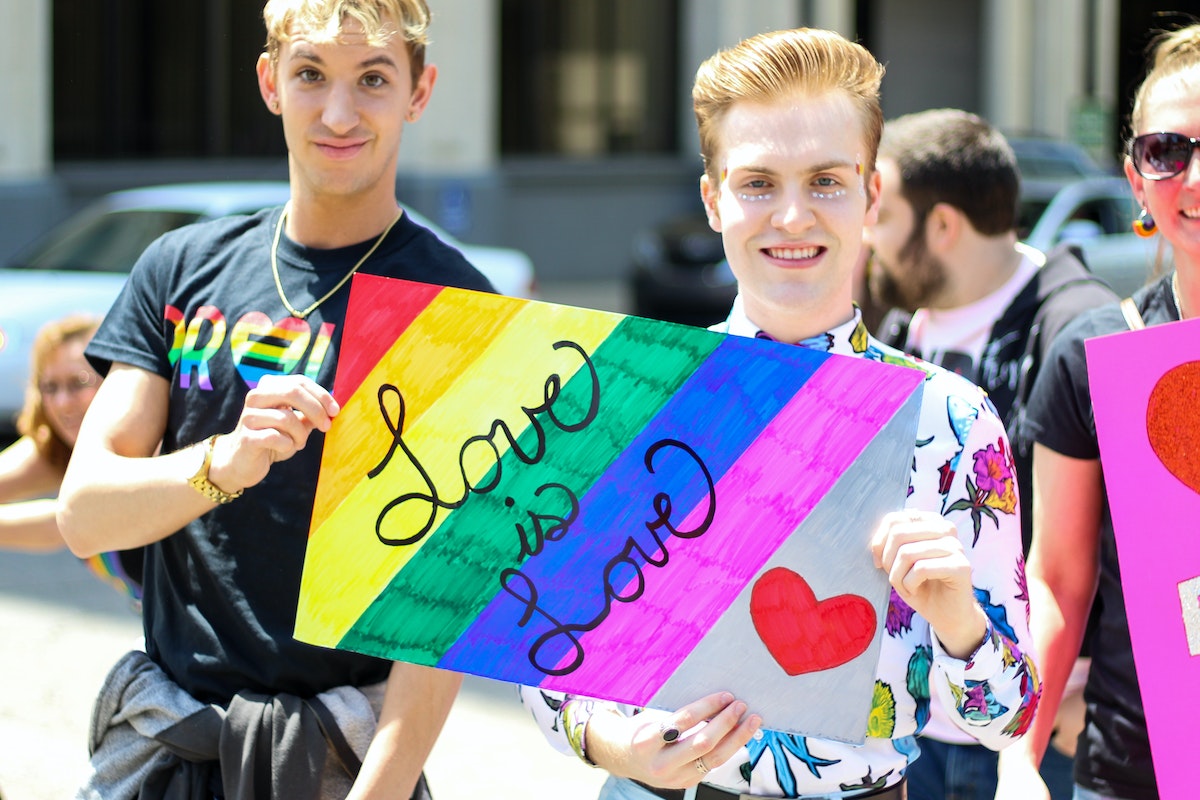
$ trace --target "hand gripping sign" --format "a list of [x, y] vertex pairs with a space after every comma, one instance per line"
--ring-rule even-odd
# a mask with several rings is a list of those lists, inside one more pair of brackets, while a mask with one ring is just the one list
[[873, 566], [867, 543], [882, 514], [904, 506], [920, 402], [921, 371], [623, 315], [367, 276], [355, 276], [333, 392], [343, 407], [327, 435], [302, 584], [296, 634], [303, 641], [529, 685], [659, 708], [675, 708], [712, 691], [728, 690], [747, 702], [771, 728], [861, 743], [867, 726], [889, 587], [884, 573]]

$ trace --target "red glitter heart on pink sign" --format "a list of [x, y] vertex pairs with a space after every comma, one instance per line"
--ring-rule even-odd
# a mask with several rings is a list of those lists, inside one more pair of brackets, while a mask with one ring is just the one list
[[1155, 454], [1171, 474], [1200, 495], [1200, 361], [1193, 361], [1176, 366], [1165, 373], [1154, 386], [1147, 405], [1146, 427], [1151, 446]]

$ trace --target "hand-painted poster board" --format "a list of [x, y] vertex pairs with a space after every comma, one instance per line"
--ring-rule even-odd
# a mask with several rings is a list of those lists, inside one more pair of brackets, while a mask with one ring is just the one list
[[355, 276], [333, 392], [342, 407], [325, 444], [301, 590], [296, 635], [302, 641], [551, 689], [672, 710], [718, 689], [732, 691], [775, 728], [859, 743], [866, 729], [889, 590], [885, 573], [874, 567], [867, 543], [881, 516], [904, 505], [916, 432], [922, 371], [605, 312], [366, 276]]
[[1194, 797], [1194, 709], [1200, 706], [1200, 321], [1187, 321], [1100, 337], [1086, 342], [1089, 375], [1106, 488], [1111, 509], [1128, 620], [1160, 796], [1166, 800]]

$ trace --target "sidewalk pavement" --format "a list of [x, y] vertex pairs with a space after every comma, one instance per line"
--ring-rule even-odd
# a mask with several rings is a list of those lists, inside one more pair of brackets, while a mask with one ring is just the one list
[[[140, 645], [141, 619], [116, 592], [101, 584], [71, 554], [29, 555], [0, 552], [0, 637], [4, 655], [0, 659], [0, 790], [5, 800], [61, 800], [72, 796], [87, 765], [86, 736], [93, 700], [107, 672], [121, 654]], [[605, 775], [553, 750], [517, 699], [513, 686], [469, 675], [427, 765], [427, 774], [436, 800], [473, 800], [486, 797], [501, 800], [560, 800], [565, 797], [595, 797]]]
[[[92, 702], [108, 670], [121, 654], [140, 645], [141, 620], [123, 598], [94, 578], [78, 560], [65, 551], [44, 556], [0, 552], [0, 727], [0, 792], [5, 800], [59, 800], [72, 796], [87, 763], [87, 734]], [[552, 749], [518, 700], [513, 686], [469, 675], [426, 767], [431, 788], [437, 800], [553, 800], [594, 797], [606, 775]], [[547, 301], [622, 312], [624, 308], [623, 288], [615, 283], [574, 283], [543, 287], [542, 296]]]

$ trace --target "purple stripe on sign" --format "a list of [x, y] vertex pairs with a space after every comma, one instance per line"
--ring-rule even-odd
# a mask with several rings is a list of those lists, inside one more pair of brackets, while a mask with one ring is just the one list
[[[545, 543], [545, 550], [520, 562], [517, 573], [496, 578], [507, 589], [498, 593], [438, 662], [439, 667], [500, 677], [513, 682], [536, 685], [566, 656], [585, 657], [570, 644], [584, 625], [602, 625], [607, 613], [607, 565], [619, 561], [611, 588], [623, 587], [631, 578], [632, 568], [620, 555], [632, 540], [640, 553], [634, 556], [649, 581], [677, 564], [669, 554], [678, 538], [654, 523], [662, 514], [656, 497], [672, 509], [668, 515], [680, 532], [684, 516], [710, 494], [705, 471], [717, 481], [830, 356], [796, 347], [767, 347], [749, 338], [726, 337], [641, 429], [580, 498], [580, 514], [565, 534]], [[567, 457], [564, 463], [596, 461], [596, 454], [589, 447]], [[684, 439], [698, 459], [675, 446], [658, 447], [677, 438]], [[522, 621], [529, 607], [516, 599], [530, 600], [536, 595], [536, 613]], [[571, 633], [561, 632], [543, 640], [559, 623], [574, 626]], [[501, 676], [495, 675], [495, 664], [508, 662], [511, 668]], [[654, 559], [660, 566], [648, 567], [644, 559]], [[711, 530], [701, 535], [719, 536]]]
[[[682, 568], [662, 571], [646, 583], [636, 603], [615, 603], [605, 624], [581, 637], [589, 658], [574, 672], [563, 678], [548, 677], [541, 686], [552, 689], [587, 687], [589, 695], [616, 698], [650, 697], [666, 681], [786, 538], [790, 536], [879, 431], [883, 429], [925, 377], [922, 372], [905, 368], [849, 369], [849, 359], [831, 358], [810, 379], [717, 484], [717, 498], [741, 498], [737, 503], [719, 503], [713, 528], [731, 532], [730, 536], [672, 540], [672, 556]], [[781, 471], [772, 468], [784, 459], [802, 463], [806, 480], [799, 484], [784, 482]], [[679, 527], [685, 531], [709, 510], [701, 504]], [[632, 594], [632, 585], [622, 593]]]

